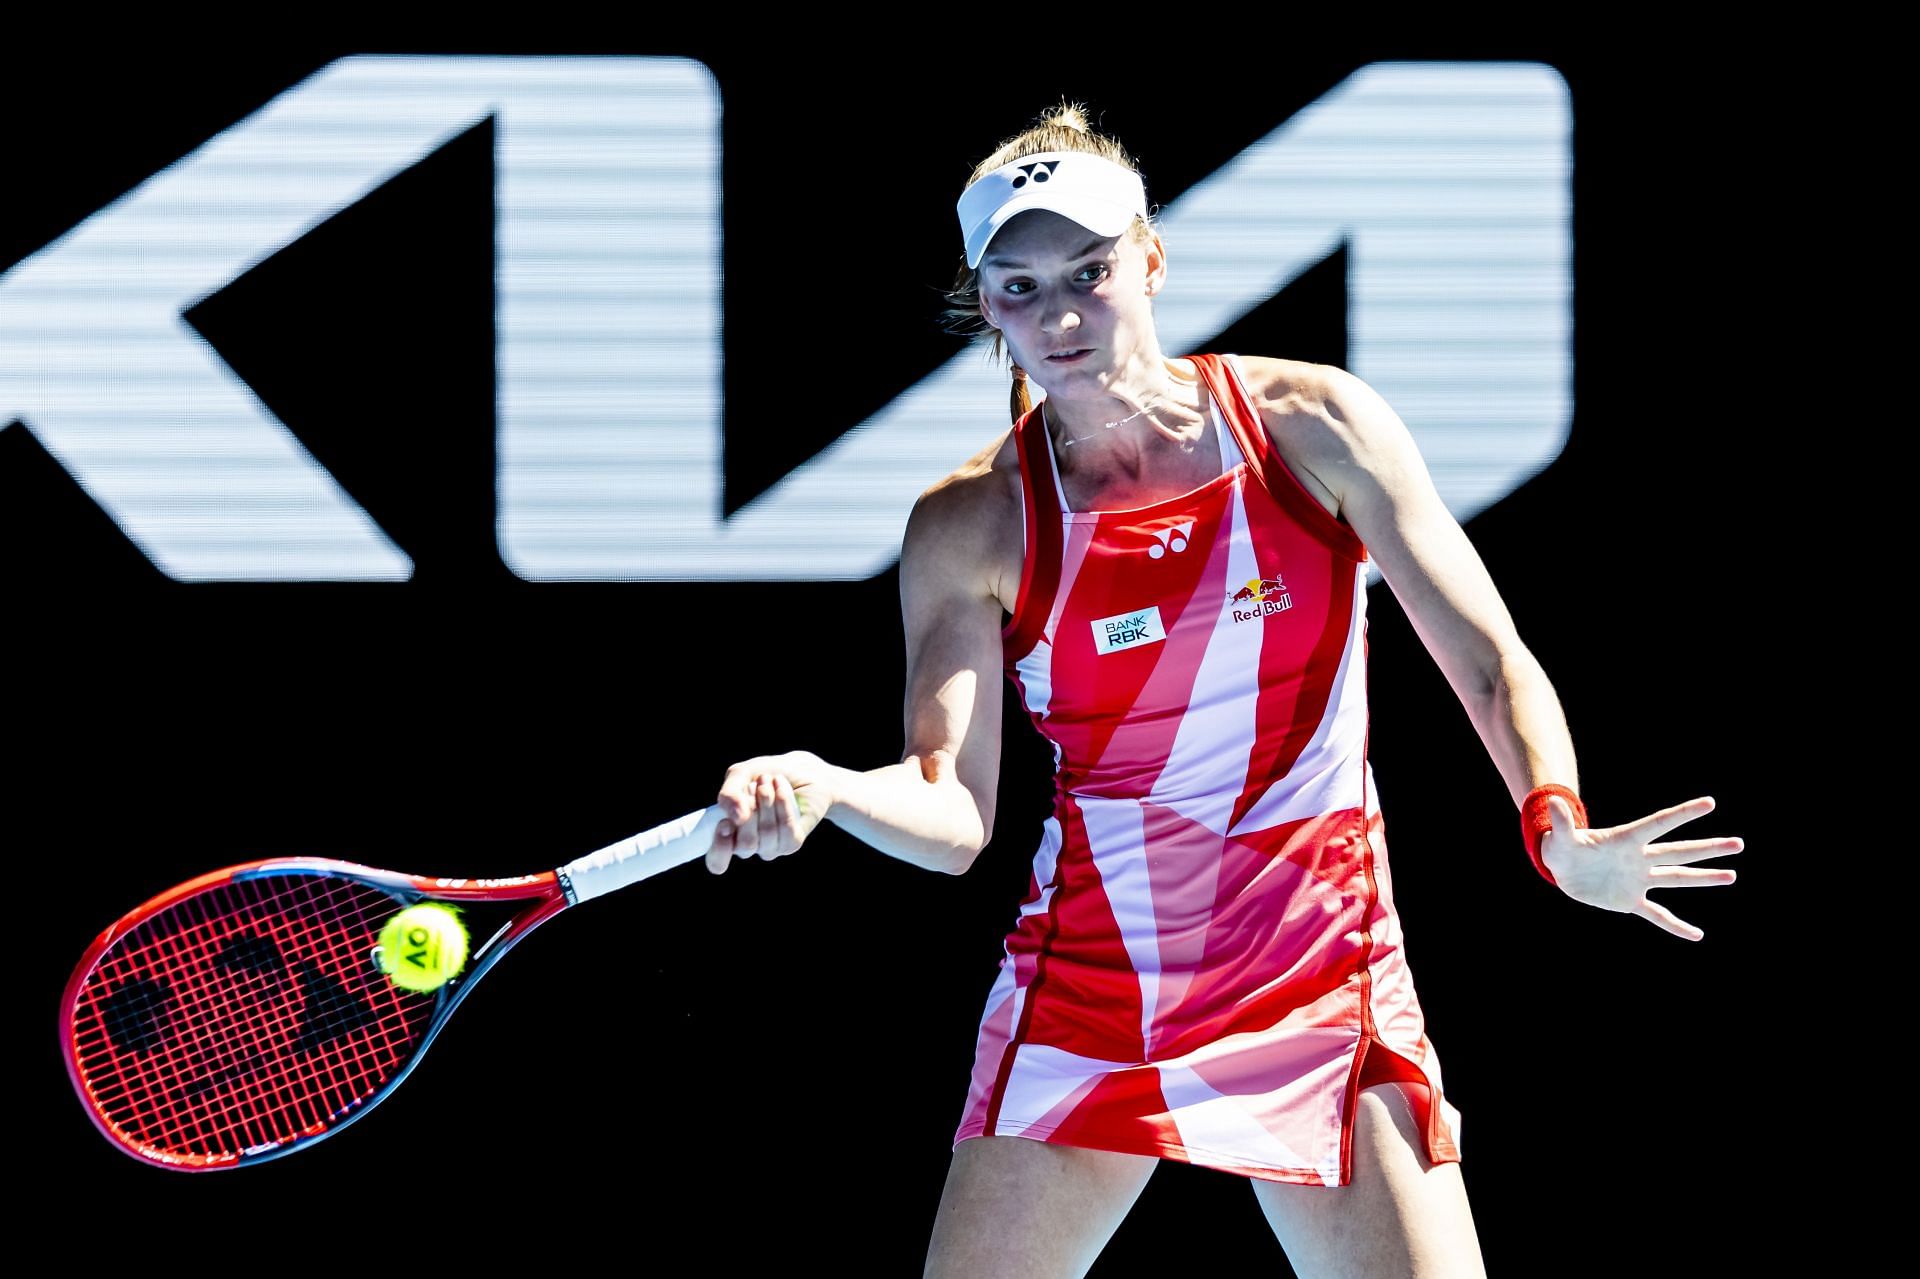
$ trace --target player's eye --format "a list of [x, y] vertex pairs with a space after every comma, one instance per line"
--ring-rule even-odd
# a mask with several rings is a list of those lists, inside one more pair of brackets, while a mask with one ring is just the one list
[[[1016, 296], [1022, 296], [1031, 291], [1032, 285], [1030, 281], [1022, 280], [1014, 280], [1007, 283], [1003, 290]], [[1082, 269], [1080, 274], [1084, 276], [1087, 272], [1096, 271], [1101, 273], [1096, 279], [1105, 279], [1110, 270], [1106, 263], [1094, 263]]]

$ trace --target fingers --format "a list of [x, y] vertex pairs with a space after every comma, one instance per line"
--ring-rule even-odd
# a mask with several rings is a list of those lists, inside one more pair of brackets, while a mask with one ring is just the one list
[[768, 859], [778, 856], [782, 851], [781, 846], [780, 814], [775, 803], [774, 784], [772, 776], [762, 775], [755, 779], [757, 831], [756, 848], [758, 854]]
[[797, 850], [804, 839], [804, 832], [800, 824], [800, 804], [790, 778], [779, 772], [759, 777], [756, 786], [756, 815], [759, 825], [758, 855], [767, 860], [787, 855]]
[[1643, 852], [1653, 865], [1673, 865], [1689, 863], [1741, 852], [1744, 848], [1744, 841], [1737, 837], [1728, 837], [1667, 842], [1663, 844], [1649, 844]]
[[802, 837], [800, 825], [800, 807], [797, 793], [793, 788], [790, 780], [783, 775], [776, 775], [774, 800], [777, 811], [777, 819], [786, 835], [784, 853], [796, 850]]
[[800, 821], [802, 807], [790, 779], [780, 772], [762, 773], [751, 771], [752, 760], [731, 768], [716, 800], [725, 810], [706, 857], [709, 871], [722, 874], [731, 859], [757, 856], [769, 860], [796, 851], [804, 837]]
[[716, 874], [724, 873], [734, 854], [734, 823], [730, 817], [724, 816], [717, 824], [704, 862], [710, 872]]
[[1665, 930], [1686, 940], [1697, 941], [1704, 937], [1704, 931], [1681, 920], [1661, 905], [1648, 899], [1643, 899], [1636, 913], [1649, 920]]
[[1619, 829], [1630, 831], [1640, 838], [1650, 841], [1687, 822], [1694, 820], [1712, 811], [1716, 805], [1713, 797], [1705, 796], [1659, 810], [1633, 822], [1627, 823]]
[[1730, 869], [1711, 869], [1663, 868], [1649, 872], [1649, 879], [1653, 881], [1650, 887], [1713, 886], [1734, 883], [1737, 873]]
[[1582, 829], [1572, 806], [1563, 796], [1553, 794], [1548, 796], [1548, 805], [1552, 820], [1553, 833], [1557, 834], [1570, 834], [1577, 829]]
[[757, 842], [758, 828], [754, 815], [757, 804], [751, 760], [730, 767], [715, 800], [723, 808], [723, 816], [716, 829], [706, 860], [709, 871], [720, 875], [735, 856], [752, 856]]
[[752, 856], [758, 847], [760, 826], [756, 811], [759, 805], [758, 776], [749, 763], [735, 765], [729, 772], [719, 792], [719, 800], [728, 812], [719, 825], [720, 829], [731, 833], [735, 855]]

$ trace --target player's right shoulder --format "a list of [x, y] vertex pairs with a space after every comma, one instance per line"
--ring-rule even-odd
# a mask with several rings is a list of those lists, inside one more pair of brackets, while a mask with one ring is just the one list
[[936, 570], [944, 575], [961, 574], [976, 580], [984, 593], [997, 594], [1010, 557], [1016, 574], [1024, 536], [1021, 488], [1015, 440], [1011, 428], [919, 495], [909, 516], [901, 555], [903, 570], [925, 571]]
[[918, 496], [910, 516], [907, 533], [977, 544], [991, 543], [1009, 521], [1022, 519], [1020, 482], [1014, 433], [1011, 428]]

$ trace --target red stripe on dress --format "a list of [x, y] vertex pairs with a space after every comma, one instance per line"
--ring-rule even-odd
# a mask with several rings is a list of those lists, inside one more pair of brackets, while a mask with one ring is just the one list
[[1044, 629], [1058, 586], [1063, 555], [1061, 504], [1054, 491], [1050, 461], [1036, 450], [1049, 448], [1039, 414], [1030, 409], [1015, 425], [1016, 450], [1021, 466], [1024, 516], [1027, 534], [1020, 589], [1014, 613], [1003, 632], [1003, 653], [1009, 666], [1031, 651]]
[[[1022, 997], [1021, 1016], [1008, 1041], [990, 1094], [983, 1135], [998, 1135], [998, 1121], [1016, 1055], [1020, 1046], [1028, 1041], [1036, 994], [1046, 979], [1046, 961], [1060, 926], [1059, 918], [1060, 887], [1068, 852], [1070, 833], [1068, 821], [1062, 820], [1061, 846], [1057, 854], [1052, 882], [1053, 893], [1049, 901], [1039, 943], [1033, 951], [1034, 971]], [[1021, 952], [1015, 951], [1014, 956], [1016, 983], [1018, 989], [1018, 964]]]

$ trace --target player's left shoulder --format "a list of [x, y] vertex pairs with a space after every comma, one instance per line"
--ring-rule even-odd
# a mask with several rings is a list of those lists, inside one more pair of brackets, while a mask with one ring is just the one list
[[1344, 494], [1355, 467], [1363, 465], [1368, 437], [1380, 430], [1393, 415], [1382, 398], [1354, 374], [1332, 364], [1255, 355], [1235, 355], [1271, 441], [1289, 463], [1306, 468], [1334, 494]]
[[1387, 406], [1380, 394], [1360, 377], [1336, 365], [1264, 356], [1236, 355], [1250, 389], [1265, 418], [1279, 426], [1314, 421], [1333, 429], [1356, 423], [1363, 426], [1371, 424]]

